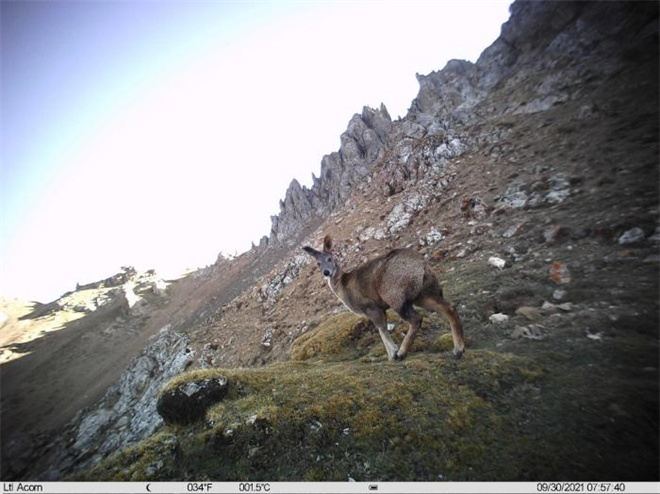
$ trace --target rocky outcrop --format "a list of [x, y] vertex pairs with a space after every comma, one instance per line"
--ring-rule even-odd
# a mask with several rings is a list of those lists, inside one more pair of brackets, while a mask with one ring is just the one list
[[122, 267], [120, 272], [103, 280], [83, 285], [77, 284], [76, 290], [65, 293], [56, 300], [47, 304], [36, 304], [35, 310], [21, 319], [35, 319], [49, 315], [59, 311], [65, 311], [89, 314], [99, 309], [111, 305], [121, 305], [127, 316], [131, 312], [139, 313], [142, 308], [149, 303], [143, 298], [146, 292], [162, 296], [166, 295], [167, 283], [153, 270], [139, 272], [130, 267]]
[[92, 289], [105, 288], [121, 286], [136, 276], [137, 272], [135, 268], [131, 266], [122, 266], [121, 272], [103, 280], [83, 285], [77, 284], [76, 291], [80, 291]]
[[385, 152], [390, 141], [393, 124], [385, 106], [381, 105], [379, 109], [364, 108], [361, 114], [354, 115], [349, 122], [347, 129], [340, 137], [340, 150], [324, 156], [321, 162], [321, 172], [319, 177], [313, 176], [313, 184], [311, 189], [300, 185], [296, 179], [292, 181], [285, 195], [285, 199], [280, 202], [280, 214], [271, 217], [272, 225], [269, 240], [261, 240], [260, 245], [282, 245], [288, 243], [293, 244], [304, 227], [313, 219], [322, 219], [328, 216], [336, 206], [348, 198], [356, 184], [361, 183]]
[[31, 478], [55, 480], [75, 470], [91, 466], [114, 452], [153, 434], [164, 421], [157, 411], [159, 391], [169, 379], [184, 370], [191, 356], [187, 336], [173, 330], [168, 324], [151, 339], [150, 343], [123, 373], [118, 381], [108, 389], [103, 398], [92, 408], [81, 411], [68, 425], [64, 434], [50, 447], [48, 452], [36, 461], [32, 458]]
[[298, 181], [294, 179], [287, 190], [284, 201], [280, 201], [280, 215], [271, 217], [272, 224], [271, 233], [271, 238], [276, 244], [280, 244], [293, 237], [299, 232], [302, 226], [316, 214], [311, 201], [311, 192], [306, 188], [301, 187]]
[[[383, 192], [388, 195], [400, 192], [410, 183], [415, 183], [429, 171], [437, 172], [447, 160], [459, 155], [470, 147], [470, 138], [460, 135], [461, 126], [504, 113], [536, 113], [566, 102], [584, 85], [593, 84], [615, 71], [619, 65], [616, 57], [625, 52], [626, 42], [639, 46], [639, 37], [657, 37], [657, 23], [652, 14], [653, 6], [612, 2], [595, 9], [582, 2], [516, 2], [511, 6], [512, 18], [502, 26], [501, 36], [484, 51], [476, 63], [451, 59], [442, 70], [417, 76], [420, 90], [405, 118], [393, 123], [384, 105], [378, 110], [365, 107], [361, 115], [354, 115], [343, 134], [339, 151], [322, 157], [320, 177], [313, 176], [313, 187], [309, 190], [294, 179], [280, 204], [280, 214], [271, 217], [272, 225], [269, 239], [260, 241], [260, 246], [292, 244], [311, 220], [324, 218], [351, 195], [355, 185], [361, 183], [378, 162], [385, 156]], [[508, 91], [528, 94], [524, 101], [500, 106], [496, 104], [477, 109], [492, 91], [501, 86]], [[633, 9], [648, 10], [649, 15], [635, 15], [637, 26], [617, 22]], [[433, 136], [420, 152], [412, 153], [415, 140]]]
[[288, 261], [280, 271], [275, 273], [269, 273], [267, 281], [262, 284], [257, 286], [253, 292], [253, 296], [258, 302], [262, 304], [265, 310], [270, 309], [276, 301], [281, 291], [297, 277], [304, 266], [309, 263], [309, 257], [305, 254], [298, 254]]
[[441, 116], [445, 119], [451, 116], [457, 111], [469, 109], [473, 107], [482, 100], [486, 92], [474, 83], [475, 73], [475, 64], [462, 60], [450, 60], [442, 70], [425, 75], [416, 74], [420, 87], [418, 95], [413, 102], [408, 117], [414, 116], [419, 123], [426, 127], [438, 122], [436, 116]]
[[[384, 159], [380, 185], [385, 195], [397, 194], [432, 171], [436, 174], [448, 160], [458, 156], [476, 144], [501, 141], [503, 136], [466, 136], [461, 131], [466, 125], [504, 114], [527, 114], [540, 112], [565, 103], [585, 89], [618, 70], [621, 56], [644, 56], [640, 51], [645, 43], [657, 42], [657, 20], [652, 3], [610, 2], [594, 8], [583, 2], [517, 2], [511, 5], [512, 18], [503, 25], [500, 37], [484, 51], [476, 63], [451, 59], [442, 70], [416, 76], [421, 87], [404, 119], [393, 123], [384, 105], [378, 110], [364, 107], [362, 114], [355, 114], [342, 135], [340, 150], [322, 157], [320, 177], [314, 176], [312, 189], [302, 186], [294, 179], [280, 204], [280, 213], [272, 218], [271, 238], [261, 241], [260, 246], [294, 244], [305, 226], [327, 217], [337, 205], [347, 200], [357, 184], [363, 183], [375, 165]], [[513, 101], [485, 101], [495, 89], [526, 96]], [[629, 19], [625, 24], [617, 21], [623, 18]]]
[[375, 184], [383, 195], [388, 196], [400, 193], [410, 185], [418, 183], [426, 177], [435, 177], [433, 186], [440, 190], [446, 183], [443, 176], [444, 169], [451, 159], [458, 157], [467, 150], [466, 139], [448, 131], [432, 128], [428, 130], [417, 124], [421, 137], [414, 137], [405, 132], [410, 128], [409, 121], [397, 126], [396, 133], [397, 138], [395, 144], [383, 159], [378, 173], [375, 177]]
[[[649, 3], [639, 2], [608, 2], [595, 7], [586, 2], [549, 2], [516, 2], [511, 5], [511, 19], [503, 25], [500, 37], [483, 52], [476, 63], [460, 60], [450, 60], [442, 70], [425, 75], [417, 75], [420, 89], [405, 119], [417, 122], [431, 132], [440, 127], [447, 129], [503, 113], [536, 113], [566, 102], [586, 86], [595, 84], [620, 69], [622, 57], [646, 56], [653, 53], [653, 44], [657, 44], [657, 8]], [[519, 102], [508, 101], [502, 106], [495, 105], [473, 111], [494, 89], [503, 89], [509, 93], [527, 93], [527, 98]], [[650, 49], [644, 54], [644, 45]], [[624, 24], [620, 19], [628, 19]]]
[[[447, 162], [472, 149], [481, 149], [486, 145], [501, 146], [507, 136], [506, 129], [479, 135], [463, 132], [466, 127], [508, 114], [531, 114], [545, 111], [579, 97], [619, 70], [627, 58], [645, 58], [657, 53], [658, 22], [656, 6], [641, 2], [612, 2], [595, 7], [585, 2], [517, 2], [511, 5], [511, 19], [503, 25], [500, 37], [483, 52], [476, 63], [460, 60], [450, 60], [443, 69], [426, 75], [416, 75], [421, 88], [405, 118], [395, 123], [388, 150], [377, 180], [384, 195], [396, 194], [427, 176], [441, 177], [441, 170]], [[567, 185], [551, 184], [552, 188], [562, 191], [543, 199], [555, 203], [562, 202], [569, 190]], [[583, 119], [595, 118], [600, 109], [585, 106], [577, 117]], [[517, 97], [492, 99], [495, 90], [502, 94]]]

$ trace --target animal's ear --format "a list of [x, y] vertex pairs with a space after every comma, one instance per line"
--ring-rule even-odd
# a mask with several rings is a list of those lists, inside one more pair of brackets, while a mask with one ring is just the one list
[[323, 242], [323, 246], [324, 252], [331, 252], [332, 250], [332, 239], [330, 235], [326, 235], [324, 238]]
[[309, 246], [304, 246], [303, 249], [306, 253], [314, 257], [315, 257], [320, 253], [317, 251]]

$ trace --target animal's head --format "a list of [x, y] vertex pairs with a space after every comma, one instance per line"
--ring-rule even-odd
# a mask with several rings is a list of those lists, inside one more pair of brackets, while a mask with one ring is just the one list
[[332, 239], [329, 235], [325, 235], [323, 243], [323, 251], [319, 251], [311, 247], [307, 246], [303, 247], [303, 250], [311, 256], [315, 258], [318, 265], [323, 276], [327, 278], [333, 278], [340, 268], [338, 262], [332, 251]]

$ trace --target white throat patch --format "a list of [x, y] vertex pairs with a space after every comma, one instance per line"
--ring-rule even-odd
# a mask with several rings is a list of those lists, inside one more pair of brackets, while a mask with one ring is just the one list
[[353, 313], [361, 316], [364, 315], [361, 311], [358, 311], [348, 305], [348, 304], [345, 300], [335, 288], [332, 282], [332, 281], [331, 277], [324, 277], [326, 282], [330, 288], [331, 290], [335, 295], [343, 304], [347, 309]]

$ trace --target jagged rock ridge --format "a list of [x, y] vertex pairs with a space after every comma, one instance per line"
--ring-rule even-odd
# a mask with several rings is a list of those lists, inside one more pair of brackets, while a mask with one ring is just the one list
[[[420, 90], [405, 118], [396, 122], [392, 121], [384, 105], [378, 109], [364, 108], [361, 114], [354, 114], [342, 136], [340, 150], [322, 157], [320, 177], [314, 176], [312, 189], [304, 188], [294, 179], [280, 204], [280, 214], [271, 217], [272, 224], [270, 238], [263, 237], [260, 246], [294, 244], [306, 224], [326, 218], [336, 206], [346, 200], [393, 144], [400, 147], [401, 138], [418, 139], [427, 135], [442, 135], [445, 144], [453, 147], [446, 157], [452, 158], [460, 154], [460, 144], [455, 135], [460, 127], [503, 112], [520, 114], [540, 112], [565, 102], [582, 86], [591, 85], [618, 70], [622, 46], [626, 44], [636, 45], [643, 38], [653, 36], [655, 27], [652, 13], [639, 15], [627, 23], [616, 24], [611, 20], [635, 10], [652, 9], [638, 5], [623, 6], [617, 2], [602, 5], [596, 9], [583, 2], [517, 2], [511, 5], [512, 19], [503, 25], [500, 37], [484, 51], [476, 63], [460, 60], [450, 60], [442, 70], [418, 76]], [[496, 88], [511, 92], [519, 91], [522, 86], [529, 87], [529, 99], [502, 107], [491, 107], [489, 114], [474, 109]], [[386, 193], [398, 193], [403, 189], [400, 170], [399, 179]], [[403, 175], [418, 176], [414, 171]]]
[[381, 105], [380, 109], [375, 110], [367, 107], [363, 109], [362, 114], [355, 114], [351, 119], [346, 130], [340, 137], [340, 150], [322, 157], [320, 177], [313, 176], [312, 188], [303, 187], [294, 179], [287, 190], [284, 201], [280, 201], [280, 214], [271, 218], [272, 224], [269, 243], [276, 245], [295, 242], [302, 226], [314, 219], [322, 219], [328, 216], [336, 206], [348, 198], [356, 184], [359, 184], [382, 156], [389, 142], [392, 122], [385, 106]]

